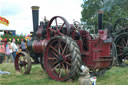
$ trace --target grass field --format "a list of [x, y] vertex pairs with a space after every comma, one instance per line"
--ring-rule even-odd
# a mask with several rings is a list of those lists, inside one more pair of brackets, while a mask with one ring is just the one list
[[[0, 75], [0, 85], [79, 85], [79, 84], [78, 80], [77, 80], [73, 82], [61, 82], [55, 81], [49, 78], [47, 74], [46, 75], [45, 71], [43, 71], [40, 65], [33, 65], [32, 68], [31, 73], [29, 75], [25, 75], [21, 74], [20, 73], [15, 71], [14, 66], [12, 63], [7, 63], [9, 64], [4, 63], [2, 64], [0, 64], [0, 70], [5, 71], [11, 72], [11, 74], [9, 75]], [[96, 85], [128, 85], [128, 68], [113, 67], [112, 69], [106, 72], [104, 76], [98, 77], [97, 80]]]

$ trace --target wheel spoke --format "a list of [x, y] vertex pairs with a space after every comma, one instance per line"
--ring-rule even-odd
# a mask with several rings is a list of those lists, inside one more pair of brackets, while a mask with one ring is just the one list
[[57, 17], [55, 20], [56, 24], [56, 28], [58, 32], [59, 29], [58, 28]]
[[50, 27], [49, 26], [49, 30], [55, 33], [56, 33], [56, 30], [55, 30]]
[[117, 44], [117, 47], [121, 48], [125, 48], [121, 46]]
[[64, 36], [64, 34], [59, 31], [59, 35], [62, 36]]
[[119, 23], [118, 26], [121, 30], [122, 28], [122, 27]]
[[51, 51], [54, 56], [58, 57], [59, 55], [52, 51]]
[[122, 41], [121, 43], [123, 47], [125, 47]]
[[122, 40], [126, 46], [126, 44], [127, 44], [125, 40], [124, 39], [123, 37]]
[[63, 56], [65, 52], [67, 47], [67, 44], [66, 44], [63, 50], [62, 54]]
[[64, 64], [62, 64], [64, 69], [67, 75], [68, 73], [68, 72], [66, 68], [65, 69], [66, 64], [64, 67]]
[[58, 41], [58, 50], [60, 56], [62, 50], [61, 41]]
[[70, 63], [66, 61], [65, 62], [67, 65], [71, 66], [71, 63]]
[[59, 78], [61, 78], [63, 69], [60, 69], [59, 76]]
[[71, 54], [70, 52], [69, 54], [65, 55], [66, 58], [72, 55]]
[[57, 64], [58, 62], [59, 61], [55, 61], [53, 64], [53, 66]]
[[122, 56], [123, 54], [124, 53], [119, 53], [118, 56]]
[[56, 49], [52, 46], [49, 47], [53, 49], [52, 50], [59, 54], [57, 50], [58, 49]]
[[117, 50], [120, 52], [118, 53], [123, 53], [123, 50], [121, 49]]
[[48, 60], [57, 60], [57, 58], [55, 57], [48, 57]]
[[65, 23], [65, 21], [60, 28], [59, 31], [62, 29]]
[[23, 61], [22, 57], [19, 57], [19, 61]]
[[59, 64], [59, 74], [60, 76], [61, 67]]
[[67, 64], [66, 67], [67, 73], [69, 73], [69, 69]]
[[24, 55], [23, 59], [24, 63], [26, 59]]
[[26, 65], [24, 65], [24, 69], [26, 72]]
[[26, 63], [24, 64], [28, 64], [27, 61], [28, 63], [27, 58], [24, 62]]
[[52, 68], [52, 72], [53, 71], [61, 64], [59, 62], [57, 65]]
[[62, 52], [63, 49], [62, 46], [61, 42], [62, 44], [62, 41], [59, 41], [60, 47]]
[[22, 66], [20, 66], [20, 72], [22, 72]]

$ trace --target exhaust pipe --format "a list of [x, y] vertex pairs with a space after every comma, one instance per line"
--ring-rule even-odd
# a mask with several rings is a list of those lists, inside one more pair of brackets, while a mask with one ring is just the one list
[[98, 30], [102, 29], [102, 23], [103, 11], [98, 11]]
[[107, 40], [108, 34], [107, 35], [108, 31], [107, 29], [105, 30], [103, 30], [102, 25], [103, 12], [104, 11], [98, 11], [98, 28], [99, 36], [101, 40]]
[[32, 11], [33, 23], [33, 29], [34, 35], [38, 29], [38, 24], [39, 18], [38, 20], [39, 16], [39, 6], [32, 6], [31, 9], [32, 7]]

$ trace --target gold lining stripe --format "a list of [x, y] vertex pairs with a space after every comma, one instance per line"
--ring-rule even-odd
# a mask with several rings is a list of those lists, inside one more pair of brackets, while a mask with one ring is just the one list
[[38, 6], [32, 6], [32, 8], [31, 6], [32, 10], [39, 10], [40, 7]]
[[103, 13], [103, 11], [98, 11], [98, 13]]

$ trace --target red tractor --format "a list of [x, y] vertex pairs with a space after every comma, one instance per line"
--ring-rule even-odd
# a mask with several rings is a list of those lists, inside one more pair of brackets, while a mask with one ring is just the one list
[[34, 30], [32, 39], [28, 42], [27, 46], [28, 48], [28, 52], [22, 52], [17, 54], [15, 62], [15, 69], [26, 74], [30, 72], [31, 68], [31, 57], [36, 63], [40, 62], [43, 69], [46, 71], [50, 78], [51, 78], [58, 81], [65, 81], [69, 79], [73, 79], [80, 75], [81, 70], [81, 68], [80, 70], [81, 65], [85, 65], [90, 68], [90, 72], [94, 75], [99, 75], [103, 74], [106, 70], [110, 69], [113, 64], [115, 59], [114, 58], [116, 55], [116, 49], [115, 45], [112, 41], [111, 36], [108, 36], [108, 30], [102, 30], [102, 12], [98, 12], [99, 31], [99, 35], [95, 38], [90, 35], [90, 33], [85, 30], [82, 30], [76, 22], [73, 23], [75, 24], [69, 24], [67, 20], [61, 16], [57, 16], [53, 17], [50, 21], [41, 23], [39, 27], [38, 24], [38, 11], [39, 7], [35, 6], [32, 6], [33, 20], [33, 24]]

